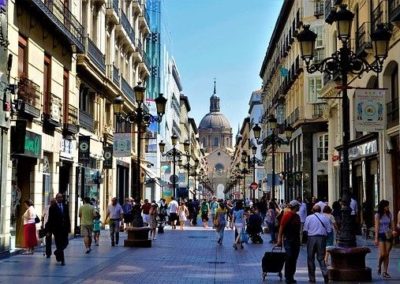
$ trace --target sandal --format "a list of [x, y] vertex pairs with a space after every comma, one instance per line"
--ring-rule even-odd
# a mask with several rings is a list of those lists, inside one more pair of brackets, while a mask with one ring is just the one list
[[391, 277], [387, 272], [383, 272], [382, 275], [384, 278], [391, 278]]
[[378, 272], [377, 270], [378, 275], [381, 275], [381, 269], [382, 268], [378, 267]]

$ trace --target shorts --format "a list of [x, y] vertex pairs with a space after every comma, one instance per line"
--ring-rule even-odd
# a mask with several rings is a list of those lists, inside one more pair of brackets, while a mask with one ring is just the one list
[[93, 226], [91, 225], [81, 225], [81, 236], [86, 237], [91, 237], [92, 235], [92, 233], [93, 229], [92, 231]]
[[209, 220], [208, 215], [208, 213], [202, 213], [201, 217], [203, 221], [208, 221]]
[[387, 238], [385, 233], [378, 233], [378, 241], [381, 242], [391, 242], [392, 240], [393, 239], [389, 239]]
[[177, 221], [178, 220], [178, 216], [177, 213], [170, 213], [169, 217], [169, 221], [172, 222]]

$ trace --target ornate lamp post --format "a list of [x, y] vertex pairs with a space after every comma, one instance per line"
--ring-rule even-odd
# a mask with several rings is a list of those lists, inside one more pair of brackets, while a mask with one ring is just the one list
[[[342, 200], [344, 207], [342, 210], [342, 225], [338, 241], [338, 247], [352, 248], [356, 246], [356, 237], [351, 216], [350, 201], [350, 193], [349, 158], [348, 145], [350, 138], [349, 98], [347, 94], [349, 73], [359, 76], [366, 72], [372, 71], [378, 73], [382, 71], [383, 63], [387, 56], [389, 43], [391, 34], [384, 24], [378, 24], [376, 31], [370, 35], [373, 43], [375, 61], [370, 63], [363, 57], [357, 55], [350, 49], [349, 45], [351, 34], [351, 28], [354, 14], [348, 10], [346, 5], [341, 5], [338, 11], [334, 13], [333, 22], [336, 22], [337, 26], [338, 39], [342, 42], [342, 47], [331, 55], [318, 63], [310, 64], [314, 56], [315, 42], [317, 36], [314, 32], [310, 31], [309, 26], [304, 26], [303, 31], [298, 34], [297, 38], [300, 44], [300, 48], [302, 57], [306, 64], [308, 73], [321, 72], [325, 72], [329, 74], [340, 73], [342, 82], [341, 88], [342, 92], [342, 129], [343, 133], [342, 148], [341, 178]], [[369, 270], [369, 275], [364, 275], [365, 278], [353, 278], [359, 281], [371, 279], [371, 273]], [[360, 273], [351, 272], [348, 277], [355, 276], [362, 277]], [[346, 276], [342, 273], [341, 277], [331, 277], [335, 280]]]
[[161, 94], [155, 99], [157, 111], [157, 117], [155, 117], [149, 113], [146, 109], [143, 108], [143, 104], [145, 96], [145, 92], [146, 88], [142, 86], [140, 81], [134, 89], [134, 93], [137, 105], [136, 112], [132, 112], [124, 114], [123, 111], [124, 99], [120, 95], [115, 98], [113, 102], [113, 106], [114, 112], [117, 117], [117, 123], [125, 122], [137, 125], [137, 170], [138, 176], [137, 178], [136, 191], [131, 193], [131, 195], [137, 198], [140, 198], [142, 194], [141, 179], [141, 168], [140, 164], [141, 152], [142, 128], [146, 128], [150, 123], [154, 121], [161, 122], [162, 117], [165, 113], [165, 108], [167, 100]]
[[[181, 157], [186, 154], [180, 151], [176, 148], [176, 147], [178, 139], [177, 135], [173, 134], [171, 137], [172, 147], [173, 145], [172, 149], [164, 153], [165, 149], [165, 144], [162, 140], [159, 144], [160, 153], [170, 159], [172, 158], [173, 166], [173, 175], [172, 180], [173, 192], [173, 196], [176, 197], [177, 196], [176, 187], [177, 183], [176, 168], [176, 164], [181, 158]], [[189, 150], [190, 145], [188, 141], [184, 141], [184, 151], [188, 154]]]

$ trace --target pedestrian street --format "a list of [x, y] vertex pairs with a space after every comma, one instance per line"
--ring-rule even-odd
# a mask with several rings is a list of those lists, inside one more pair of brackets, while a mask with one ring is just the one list
[[[36, 249], [34, 255], [24, 255], [18, 254], [0, 260], [0, 283], [87, 283], [207, 283], [281, 283], [277, 274], [268, 274], [266, 280], [262, 282], [261, 273], [261, 259], [265, 251], [271, 250], [272, 246], [269, 242], [269, 234], [263, 234], [264, 244], [245, 244], [243, 249], [234, 250], [232, 246], [233, 240], [233, 230], [226, 230], [224, 240], [221, 246], [216, 243], [217, 238], [214, 230], [201, 227], [185, 227], [184, 231], [172, 230], [167, 226], [164, 234], [158, 234], [151, 248], [128, 248], [123, 246], [123, 241], [127, 235], [123, 233], [119, 246], [111, 247], [108, 231], [101, 231], [100, 246], [94, 246], [90, 254], [86, 254], [82, 238], [71, 239], [69, 246], [65, 251], [65, 266], [60, 266], [53, 255], [49, 260], [43, 254], [43, 249]], [[376, 259], [377, 249], [373, 246], [371, 241], [359, 241], [359, 245], [366, 244], [373, 251], [366, 256], [367, 265], [373, 269], [373, 283], [400, 283], [400, 251], [397, 247], [392, 251], [389, 271], [393, 279], [383, 281], [376, 273], [377, 263]], [[302, 246], [300, 254], [295, 279], [300, 283], [308, 283], [305, 246]], [[322, 283], [323, 279], [317, 264], [317, 283]]]

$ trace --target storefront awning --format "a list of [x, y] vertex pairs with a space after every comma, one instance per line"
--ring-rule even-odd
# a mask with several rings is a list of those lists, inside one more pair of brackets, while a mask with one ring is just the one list
[[140, 165], [141, 167], [145, 172], [148, 177], [153, 179], [157, 179], [159, 178], [157, 174], [149, 168], [148, 168], [144, 165], [142, 164]]

